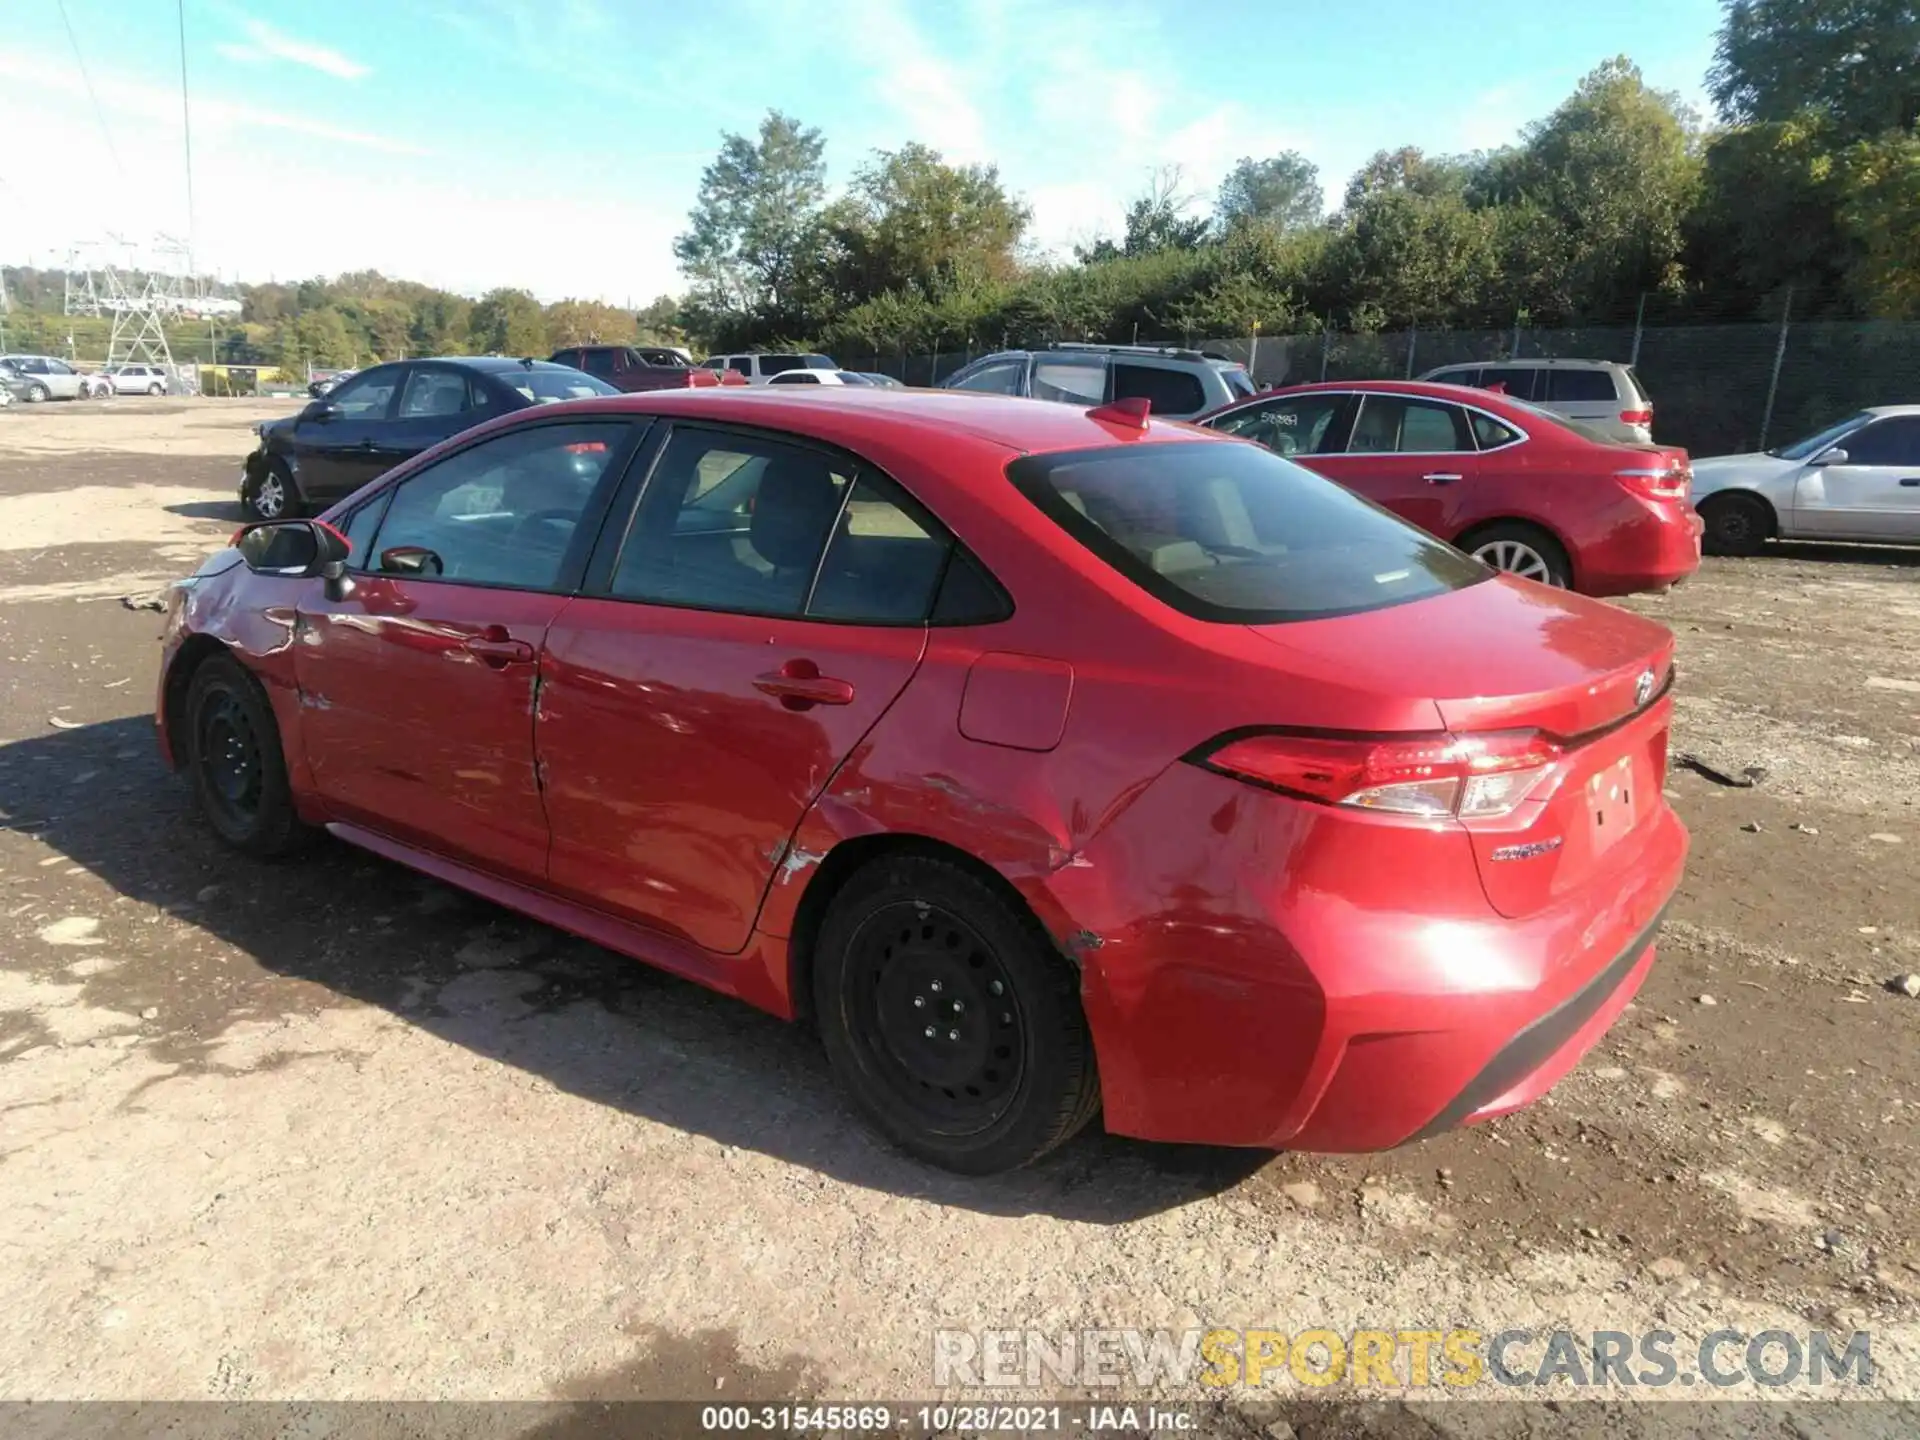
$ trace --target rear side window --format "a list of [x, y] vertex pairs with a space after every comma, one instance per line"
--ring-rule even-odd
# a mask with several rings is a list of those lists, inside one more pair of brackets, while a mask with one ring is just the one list
[[1070, 403], [1095, 405], [1104, 403], [1107, 377], [1105, 361], [1091, 361], [1042, 359], [1035, 361], [1031, 392], [1034, 398]]
[[1257, 388], [1251, 376], [1244, 368], [1237, 366], [1221, 367], [1220, 372], [1232, 394], [1240, 398], [1250, 397], [1257, 393]]
[[734, 356], [728, 358], [726, 362], [727, 367], [738, 373], [748, 376], [752, 375], [753, 356]]
[[1225, 623], [1277, 623], [1356, 613], [1418, 600], [1476, 583], [1493, 572], [1329, 481], [1255, 446], [1201, 442], [1118, 446], [1024, 457], [1009, 465], [1009, 477], [1044, 514], [1097, 557], [1152, 596], [1195, 618]]
[[1460, 407], [1434, 401], [1375, 394], [1363, 395], [1360, 412], [1347, 448], [1350, 453], [1424, 453], [1470, 451], [1476, 447], [1468, 432], [1464, 411]]
[[1113, 365], [1113, 399], [1143, 398], [1149, 400], [1151, 412], [1165, 415], [1193, 415], [1206, 408], [1205, 392], [1198, 377], [1188, 371], [1118, 362]]
[[931, 522], [923, 520], [892, 485], [870, 474], [862, 474], [848, 496], [805, 608], [806, 617], [876, 624], [922, 624], [927, 619], [948, 560], [951, 543]]
[[1617, 398], [1612, 374], [1605, 370], [1556, 368], [1547, 371], [1547, 400], [1551, 403], [1612, 402]]
[[1469, 413], [1474, 436], [1480, 450], [1485, 451], [1496, 449], [1512, 443], [1520, 438], [1517, 432], [1500, 420], [1483, 412], [1475, 411]]
[[1458, 367], [1454, 368], [1437, 370], [1426, 378], [1431, 383], [1476, 386], [1480, 384], [1480, 371], [1475, 367]]

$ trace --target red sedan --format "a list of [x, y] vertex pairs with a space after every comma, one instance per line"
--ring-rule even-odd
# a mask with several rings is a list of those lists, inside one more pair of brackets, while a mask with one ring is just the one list
[[981, 1173], [1035, 1160], [1103, 1111], [1109, 1131], [1154, 1139], [1335, 1150], [1380, 1148], [1513, 1109], [1542, 1094], [1600, 1036], [1641, 985], [1688, 842], [1664, 797], [1672, 636], [1647, 619], [1497, 573], [1261, 447], [1146, 417], [1139, 401], [1091, 409], [961, 392], [847, 391], [830, 397], [772, 389], [639, 394], [544, 407], [482, 425], [400, 466], [323, 517], [251, 527], [174, 592], [156, 701], [162, 745], [221, 838], [256, 857], [284, 853], [318, 829], [671, 972], [816, 1026], [851, 1098], [896, 1143], [936, 1164]]
[[1702, 523], [1687, 502], [1691, 475], [1687, 452], [1679, 447], [1617, 443], [1549, 411], [1486, 390], [1410, 381], [1357, 381], [1300, 386], [1274, 391], [1214, 413], [1203, 424], [1262, 442], [1506, 572], [1591, 595], [1608, 596], [1668, 588], [1691, 575], [1699, 566]]

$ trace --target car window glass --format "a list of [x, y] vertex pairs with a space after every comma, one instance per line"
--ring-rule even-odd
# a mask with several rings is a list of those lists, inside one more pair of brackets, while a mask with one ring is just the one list
[[398, 484], [372, 547], [377, 571], [403, 573], [390, 557], [397, 547], [423, 547], [437, 557], [439, 569], [426, 574], [454, 582], [549, 590], [557, 583], [577, 527], [600, 478], [627, 431], [625, 422], [585, 422], [517, 429], [450, 456]]
[[1503, 422], [1482, 412], [1475, 411], [1469, 413], [1475, 440], [1481, 450], [1491, 450], [1510, 443], [1520, 438], [1517, 432]]
[[922, 623], [927, 617], [946, 564], [950, 541], [916, 516], [888, 481], [863, 473], [854, 486], [835, 528], [806, 609], [807, 617], [879, 624]]
[[1257, 387], [1249, 373], [1244, 368], [1237, 366], [1221, 367], [1219, 372], [1226, 381], [1231, 392], [1237, 397], [1250, 397], [1257, 393]]
[[1314, 394], [1277, 400], [1233, 411], [1216, 421], [1216, 429], [1257, 441], [1281, 456], [1323, 453], [1328, 432], [1346, 397], [1338, 394]]
[[336, 387], [325, 399], [345, 416], [361, 419], [379, 419], [385, 415], [400, 373], [397, 368], [383, 368], [364, 372]]
[[468, 387], [464, 376], [454, 371], [436, 368], [422, 367], [414, 370], [404, 389], [398, 414], [400, 419], [415, 419], [460, 414], [469, 408]]
[[805, 363], [802, 356], [795, 354], [767, 354], [760, 356], [760, 373], [764, 376], [769, 376], [789, 370], [803, 367]]
[[752, 356], [735, 356], [728, 359], [727, 366], [737, 373], [750, 376], [752, 372]]
[[800, 615], [851, 476], [822, 453], [776, 441], [686, 428], [673, 434], [649, 477], [612, 581], [613, 594], [638, 600], [767, 615]]
[[1431, 383], [1473, 386], [1478, 384], [1479, 371], [1477, 367], [1456, 367], [1436, 371], [1425, 378]]
[[582, 360], [578, 367], [587, 373], [603, 380], [611, 380], [616, 372], [615, 357], [612, 352], [604, 350], [587, 350], [582, 353]]
[[1504, 367], [1490, 366], [1480, 371], [1478, 380], [1473, 382], [1482, 388], [1493, 389], [1519, 400], [1529, 400], [1533, 397], [1535, 381], [1540, 372], [1537, 368], [1517, 366]]
[[56, 359], [47, 361], [46, 365], [47, 373], [58, 375], [71, 375], [76, 373], [72, 367], [63, 362]]
[[1207, 441], [1123, 446], [1022, 457], [1007, 468], [1013, 482], [1041, 511], [1099, 559], [1153, 596], [1195, 618], [1226, 623], [1268, 623], [1363, 611], [1413, 601], [1478, 582], [1492, 572], [1332, 482], [1258, 447]]
[[1104, 402], [1107, 379], [1105, 362], [1065, 361], [1049, 359], [1040, 359], [1035, 361], [1031, 390], [1032, 397], [1047, 400], [1094, 405]]
[[1362, 397], [1361, 406], [1348, 447], [1348, 453], [1423, 453], [1471, 450], [1475, 447], [1468, 434], [1463, 411], [1458, 407], [1436, 402], [1389, 395], [1367, 394]]
[[954, 383], [955, 389], [1013, 395], [1019, 392], [1025, 362], [1012, 361], [986, 365]]
[[1920, 467], [1920, 415], [1880, 420], [1845, 438], [1842, 445], [1851, 464]]
[[1617, 398], [1612, 373], [1603, 370], [1555, 368], [1547, 371], [1547, 398], [1550, 403], [1611, 402]]
[[602, 380], [570, 367], [549, 367], [501, 371], [499, 377], [525, 399], [534, 404], [544, 404], [618, 394], [616, 388]]
[[371, 568], [376, 560], [373, 545], [374, 537], [392, 494], [391, 487], [354, 511], [341, 528], [350, 545], [347, 563], [351, 569], [362, 570]]
[[1164, 415], [1191, 415], [1207, 408], [1205, 391], [1198, 377], [1188, 371], [1116, 361], [1113, 367], [1113, 399], [1143, 398], [1148, 400], [1152, 412]]
[[770, 377], [769, 384], [778, 384], [791, 386], [820, 384], [817, 374], [809, 370], [790, 370]]

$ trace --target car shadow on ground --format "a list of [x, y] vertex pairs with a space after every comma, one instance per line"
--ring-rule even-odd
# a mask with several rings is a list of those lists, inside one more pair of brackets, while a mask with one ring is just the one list
[[1774, 540], [1756, 558], [1892, 566], [1920, 566], [1920, 546], [1907, 546], [1861, 543], [1796, 540]]
[[[155, 926], [130, 963], [86, 979], [85, 1003], [127, 1010], [162, 1007], [170, 1033], [159, 1045], [162, 1058], [193, 1067], [232, 1023], [311, 1009], [311, 990], [276, 984], [278, 976], [309, 982], [343, 999], [374, 1005], [476, 1054], [538, 1075], [565, 1092], [728, 1145], [751, 1149], [852, 1184], [993, 1214], [1039, 1213], [1091, 1223], [1122, 1223], [1183, 1205], [1239, 1184], [1272, 1158], [1264, 1152], [1145, 1144], [1089, 1131], [1032, 1169], [981, 1181], [951, 1176], [899, 1155], [879, 1141], [841, 1098], [813, 1034], [330, 840], [281, 864], [254, 863], [224, 849], [192, 812], [187, 784], [160, 766], [148, 718], [132, 717], [0, 744], [0, 834], [31, 835], [126, 896], [190, 922], [187, 928]], [[193, 992], [181, 977], [202, 973], [209, 938], [242, 951], [260, 970]]]
[[237, 500], [185, 502], [162, 507], [169, 513], [186, 518], [241, 522], [249, 518]]

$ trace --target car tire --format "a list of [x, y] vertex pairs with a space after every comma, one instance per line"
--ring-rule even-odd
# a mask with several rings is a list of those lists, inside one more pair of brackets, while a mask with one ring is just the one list
[[280, 462], [274, 461], [260, 475], [249, 478], [242, 494], [242, 506], [250, 520], [259, 521], [296, 518], [302, 513], [302, 503], [289, 471]]
[[165, 387], [161, 384], [155, 383], [148, 386], [146, 393], [154, 397], [159, 397], [165, 395]]
[[1728, 493], [1709, 497], [1698, 507], [1704, 526], [1702, 549], [1713, 555], [1749, 557], [1758, 554], [1776, 533], [1776, 518], [1771, 506], [1759, 496], [1742, 493]]
[[1503, 522], [1483, 528], [1459, 542], [1459, 547], [1496, 569], [1558, 588], [1570, 588], [1572, 583], [1571, 563], [1564, 549], [1554, 537], [1540, 527], [1520, 522]]
[[813, 975], [813, 1006], [828, 1059], [850, 1098], [884, 1136], [922, 1161], [959, 1173], [985, 1176], [1032, 1163], [1071, 1137], [1099, 1112], [1099, 1090], [1095, 1058], [1073, 970], [1029, 914], [970, 871], [940, 858], [914, 854], [881, 858], [854, 873], [834, 898], [820, 929]]
[[40, 382], [32, 382], [27, 389], [26, 398], [29, 403], [42, 403], [48, 401], [51, 397], [51, 392], [45, 384]]
[[299, 820], [292, 798], [278, 729], [270, 703], [258, 682], [230, 655], [215, 655], [202, 662], [191, 677], [184, 712], [185, 754], [198, 808], [220, 840], [236, 850], [262, 860], [290, 854], [311, 840], [315, 832]]

